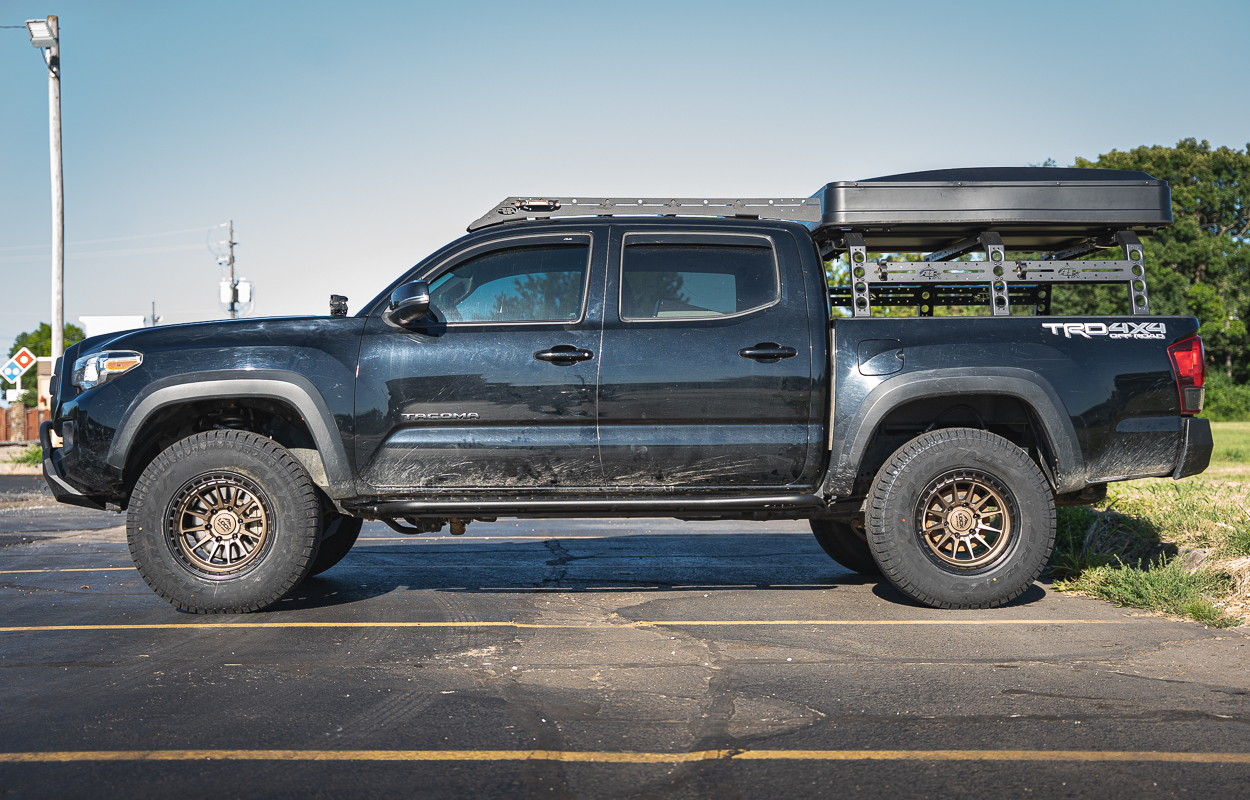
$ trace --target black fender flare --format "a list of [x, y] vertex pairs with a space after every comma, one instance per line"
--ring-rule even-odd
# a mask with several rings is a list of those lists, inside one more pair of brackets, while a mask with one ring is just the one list
[[337, 499], [353, 497], [355, 493], [350, 464], [334, 418], [325, 400], [309, 379], [299, 373], [283, 370], [224, 370], [180, 375], [152, 383], [133, 399], [124, 413], [106, 456], [106, 463], [120, 471], [124, 470], [131, 446], [149, 418], [160, 409], [173, 404], [202, 400], [226, 398], [262, 398], [282, 401], [293, 407], [302, 417], [313, 438], [324, 467], [330, 496]]
[[1035, 415], [1041, 426], [1054, 461], [1053, 488], [1058, 494], [1084, 489], [1086, 470], [1079, 440], [1072, 422], [1061, 399], [1047, 380], [1037, 372], [1022, 368], [968, 367], [919, 371], [902, 374], [883, 381], [866, 396], [852, 418], [840, 431], [835, 429], [832, 441], [830, 469], [822, 494], [847, 497], [853, 490], [854, 480], [872, 434], [889, 413], [906, 403], [930, 397], [946, 397], [969, 394], [989, 394], [1010, 396], [1020, 400]]

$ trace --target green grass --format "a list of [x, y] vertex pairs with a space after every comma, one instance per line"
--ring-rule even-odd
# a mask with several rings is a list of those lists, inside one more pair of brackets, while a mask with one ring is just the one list
[[10, 460], [13, 463], [28, 465], [37, 466], [42, 464], [42, 448], [37, 446], [29, 448]]
[[[1239, 624], [1250, 612], [1250, 597], [1246, 597], [1244, 568], [1228, 561], [1250, 556], [1250, 422], [1216, 422], [1212, 424], [1215, 447], [1209, 472], [1180, 481], [1149, 479], [1111, 484], [1106, 501], [1095, 507], [1059, 508], [1056, 542], [1049, 569], [1057, 590], [1080, 592], [1125, 605], [1188, 618], [1219, 628]], [[1211, 555], [1206, 564], [1191, 573], [1174, 557], [1180, 548], [1199, 548]]]
[[1117, 564], [1089, 568], [1076, 578], [1056, 582], [1055, 587], [1061, 591], [1077, 591], [1107, 600], [1117, 605], [1148, 609], [1178, 616], [1188, 617], [1211, 627], [1225, 628], [1239, 625], [1243, 619], [1214, 604], [1231, 591], [1232, 583], [1227, 575], [1205, 570], [1189, 572], [1178, 558], [1165, 563], [1159, 562], [1145, 569]]
[[1212, 422], [1212, 428], [1215, 447], [1212, 456], [1212, 465], [1219, 463], [1241, 464], [1250, 462], [1250, 422]]

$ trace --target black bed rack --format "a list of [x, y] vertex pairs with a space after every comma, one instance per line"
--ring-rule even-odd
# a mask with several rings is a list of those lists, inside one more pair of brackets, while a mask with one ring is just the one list
[[[1039, 260], [1008, 259], [1001, 236], [989, 230], [926, 255], [924, 261], [869, 260], [863, 234], [846, 231], [840, 238], [826, 243], [822, 252], [826, 258], [842, 252], [848, 253], [851, 284], [829, 288], [832, 305], [850, 308], [854, 317], [870, 316], [872, 306], [918, 307], [919, 316], [932, 316], [936, 306], [969, 305], [988, 305], [993, 316], [1010, 316], [1012, 306], [1030, 306], [1036, 315], [1050, 315], [1053, 285], [1086, 284], [1119, 284], [1127, 286], [1130, 310], [1133, 315], [1150, 315], [1150, 308], [1143, 249], [1135, 232], [1122, 230], [1080, 241]], [[1070, 260], [1076, 257], [1117, 245], [1123, 248], [1123, 260]], [[983, 261], [949, 261], [965, 253], [983, 252]]]

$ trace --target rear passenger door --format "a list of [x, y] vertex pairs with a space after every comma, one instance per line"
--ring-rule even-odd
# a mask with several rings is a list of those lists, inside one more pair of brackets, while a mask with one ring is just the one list
[[599, 440], [605, 480], [609, 486], [727, 488], [792, 486], [801, 478], [809, 451], [809, 416], [812, 398], [812, 368], [805, 291], [793, 241], [786, 232], [732, 233], [719, 230], [625, 228], [614, 225], [608, 253], [608, 275], [599, 374]]

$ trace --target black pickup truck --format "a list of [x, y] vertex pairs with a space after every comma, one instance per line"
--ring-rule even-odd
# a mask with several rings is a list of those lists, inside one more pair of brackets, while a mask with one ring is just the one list
[[[670, 516], [685, 519], [807, 519], [824, 550], [847, 568], [883, 576], [918, 602], [945, 608], [993, 608], [1021, 594], [1042, 571], [1054, 542], [1056, 505], [1096, 502], [1111, 482], [1151, 476], [1182, 478], [1205, 470], [1213, 443], [1202, 418], [1204, 356], [1194, 317], [1150, 316], [1140, 237], [1171, 223], [1169, 187], [1143, 173], [1052, 169], [969, 169], [828, 184], [811, 199], [697, 199], [509, 198], [470, 226], [469, 234], [427, 257], [350, 318], [343, 297], [332, 296], [331, 315], [184, 324], [95, 337], [72, 346], [55, 370], [52, 420], [40, 428], [46, 479], [59, 501], [127, 512], [129, 546], [139, 572], [157, 593], [182, 610], [213, 613], [261, 610], [346, 555], [367, 518], [412, 534], [500, 517]], [[1129, 292], [1128, 316], [1051, 317], [1051, 289], [1064, 283], [1120, 283]], [[933, 315], [951, 305], [987, 307], [982, 316]], [[870, 253], [927, 253], [923, 260], [869, 259]], [[882, 316], [873, 309], [914, 306], [915, 316]], [[840, 264], [848, 280], [830, 288], [829, 270]], [[1114, 261], [1082, 258], [1110, 248]]]

